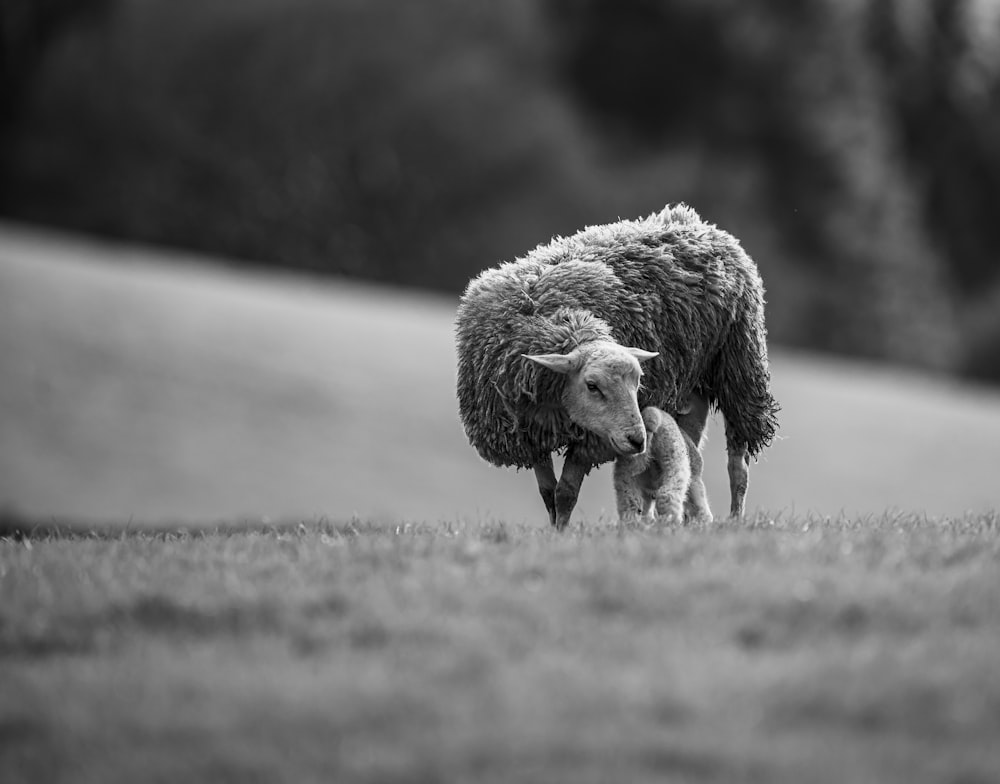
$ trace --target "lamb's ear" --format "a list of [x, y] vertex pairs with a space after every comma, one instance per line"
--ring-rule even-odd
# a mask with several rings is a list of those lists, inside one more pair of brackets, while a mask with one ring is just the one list
[[567, 374], [574, 370], [577, 366], [577, 356], [575, 351], [568, 354], [557, 354], [559, 353], [534, 355], [522, 354], [521, 356], [529, 360], [558, 373]]
[[653, 358], [659, 355], [659, 352], [650, 352], [639, 348], [627, 347], [624, 349], [631, 354], [641, 363]]

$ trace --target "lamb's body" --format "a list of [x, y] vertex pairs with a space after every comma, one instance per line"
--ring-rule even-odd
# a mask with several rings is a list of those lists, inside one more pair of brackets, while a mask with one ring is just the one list
[[654, 509], [657, 517], [671, 522], [712, 521], [702, 475], [703, 465], [699, 447], [669, 414], [651, 406], [643, 409], [642, 414], [647, 433], [647, 449], [641, 454], [619, 456], [616, 461], [613, 475], [617, 509], [620, 521], [631, 522], [642, 518], [651, 519]]
[[[539, 247], [523, 258], [484, 271], [468, 285], [457, 314], [459, 412], [469, 440], [483, 458], [499, 466], [534, 467], [540, 479], [551, 472], [551, 453], [565, 451], [568, 468], [581, 478], [593, 467], [617, 456], [609, 442], [572, 421], [565, 406], [566, 377], [524, 360], [522, 354], [566, 353], [595, 341], [609, 341], [660, 353], [646, 364], [638, 403], [677, 413], [679, 402], [694, 399], [718, 408], [725, 417], [734, 513], [742, 513], [747, 458], [769, 444], [775, 432], [777, 406], [770, 393], [762, 283], [755, 266], [734, 237], [701, 220], [693, 210], [681, 204], [644, 219], [593, 227]], [[704, 416], [689, 434], [698, 442], [704, 424]]]

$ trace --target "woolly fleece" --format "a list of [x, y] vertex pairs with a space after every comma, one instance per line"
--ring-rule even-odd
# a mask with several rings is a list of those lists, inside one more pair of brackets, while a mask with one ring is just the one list
[[733, 236], [701, 220], [693, 209], [679, 204], [639, 220], [589, 227], [567, 238], [558, 237], [518, 259], [484, 271], [469, 283], [457, 310], [457, 389], [460, 417], [471, 444], [484, 459], [498, 466], [532, 467], [556, 451], [590, 467], [615, 459], [609, 443], [571, 422], [561, 402], [565, 377], [523, 359], [521, 354], [566, 353], [582, 343], [601, 338], [660, 353], [645, 364], [638, 406], [652, 405], [672, 413], [695, 391], [724, 414], [728, 443], [745, 444], [753, 456], [770, 443], [776, 431], [778, 406], [770, 394], [764, 311], [764, 287], [755, 265]]

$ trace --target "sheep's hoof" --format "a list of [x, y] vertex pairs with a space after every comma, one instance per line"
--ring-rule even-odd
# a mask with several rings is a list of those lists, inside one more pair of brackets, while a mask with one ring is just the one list
[[556, 508], [554, 492], [542, 492], [542, 496], [546, 509], [548, 513], [549, 521], [552, 526], [556, 526]]

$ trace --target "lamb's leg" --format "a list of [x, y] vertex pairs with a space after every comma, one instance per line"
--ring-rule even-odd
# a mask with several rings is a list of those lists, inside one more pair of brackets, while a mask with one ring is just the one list
[[549, 515], [550, 524], [556, 526], [556, 491], [557, 483], [551, 454], [533, 467], [539, 491]]
[[636, 522], [644, 513], [646, 501], [641, 490], [635, 481], [635, 477], [628, 472], [625, 464], [620, 460], [615, 467], [613, 479], [619, 521], [626, 523]]
[[642, 521], [648, 525], [653, 523], [656, 506], [656, 496], [645, 492], [643, 494], [643, 508]]
[[655, 499], [656, 518], [661, 522], [674, 524], [683, 522], [684, 516], [684, 500], [686, 493], [682, 490], [676, 487], [665, 486], [658, 489]]
[[713, 521], [713, 516], [707, 498], [707, 492], [701, 476], [692, 479], [685, 503], [685, 520], [709, 523]]
[[703, 479], [700, 475], [692, 478], [684, 503], [684, 516], [685, 522], [693, 521], [711, 523], [714, 518], [708, 501], [706, 488]]
[[573, 510], [576, 504], [582, 482], [589, 470], [589, 466], [578, 463], [567, 457], [560, 480], [555, 491], [555, 503], [556, 511], [554, 524], [557, 530], [563, 530], [568, 524]]
[[731, 440], [727, 438], [728, 470], [731, 494], [731, 516], [737, 518], [743, 517], [745, 510], [745, 499], [749, 482], [749, 455], [746, 443]]
[[682, 454], [675, 454], [672, 462], [664, 467], [665, 474], [655, 492], [655, 506], [657, 517], [662, 522], [673, 524], [683, 523], [684, 517], [684, 506], [691, 480], [691, 471], [687, 453], [685, 448]]

